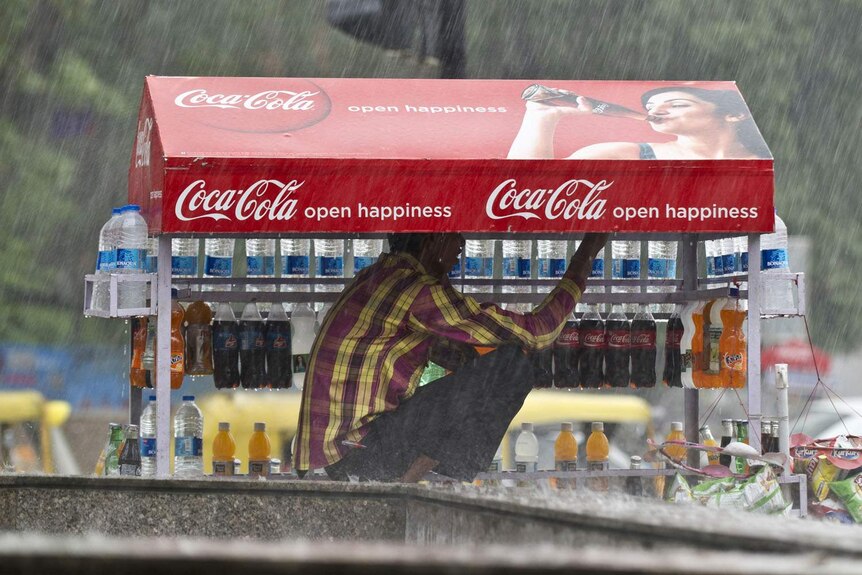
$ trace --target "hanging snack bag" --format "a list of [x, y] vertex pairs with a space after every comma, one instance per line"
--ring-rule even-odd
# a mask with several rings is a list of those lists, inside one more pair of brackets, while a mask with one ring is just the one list
[[849, 513], [857, 523], [862, 523], [862, 473], [861, 473], [842, 481], [834, 481], [829, 484], [830, 491], [843, 503]]

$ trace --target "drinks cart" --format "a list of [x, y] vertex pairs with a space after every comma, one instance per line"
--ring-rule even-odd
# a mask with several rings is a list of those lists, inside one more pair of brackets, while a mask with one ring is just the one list
[[[753, 429], [759, 429], [761, 414], [760, 317], [764, 314], [803, 314], [802, 274], [771, 275], [801, 290], [795, 309], [763, 310], [763, 283], [759, 272], [705, 278], [698, 247], [705, 240], [746, 235], [749, 253], [760, 254], [760, 234], [773, 230], [773, 161], [755, 128], [758, 146], [716, 159], [693, 155], [663, 159], [652, 150], [678, 140], [669, 127], [673, 122], [643, 104], [647, 94], [680, 92], [678, 99], [696, 100], [684, 88], [741, 98], [733, 82], [658, 82], [160, 77], [146, 77], [129, 174], [129, 202], [140, 205], [160, 254], [156, 274], [110, 276], [110, 308], [99, 312], [88, 305], [95, 276], [88, 276], [85, 314], [118, 317], [147, 314], [158, 316], [156, 381], [158, 445], [168, 445], [170, 438], [170, 302], [172, 285], [180, 289], [180, 300], [333, 302], [338, 293], [305, 291], [245, 292], [246, 284], [343, 284], [350, 279], [301, 279], [171, 278], [171, 239], [187, 237], [342, 238], [383, 238], [389, 232], [460, 232], [470, 239], [516, 238], [577, 240], [584, 232], [613, 232], [613, 239], [679, 242], [677, 274], [668, 280], [649, 279], [645, 265], [638, 277], [589, 279], [585, 303], [678, 303], [727, 296], [729, 282], [745, 283], [750, 316], [747, 333], [747, 411]], [[532, 156], [514, 152], [516, 139], [530, 132], [525, 113], [538, 105], [559, 106], [563, 100], [578, 110], [558, 119], [547, 146]], [[544, 296], [535, 287], [553, 285], [553, 280], [532, 278], [517, 281], [532, 293], [504, 293], [508, 280], [499, 278], [472, 280], [463, 273], [453, 284], [493, 286], [494, 294], [478, 294], [500, 303], [538, 303]], [[148, 309], [118, 309], [115, 292], [119, 283], [144, 282], [150, 294]], [[697, 442], [699, 390], [685, 388], [685, 435]], [[157, 476], [169, 475], [169, 449], [160, 449], [157, 456]], [[655, 285], [675, 288], [673, 292], [648, 292]], [[208, 284], [221, 284], [226, 291], [202, 291]], [[615, 293], [613, 287], [637, 288], [636, 293]], [[788, 452], [786, 420], [782, 450]], [[640, 156], [625, 157], [636, 145]]]

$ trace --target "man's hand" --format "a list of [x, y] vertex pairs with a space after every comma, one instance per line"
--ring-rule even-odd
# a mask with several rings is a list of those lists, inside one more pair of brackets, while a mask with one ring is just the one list
[[603, 249], [609, 236], [609, 233], [587, 233], [570, 261], [569, 265], [563, 277], [573, 280], [580, 286], [585, 285], [586, 279], [590, 274], [593, 260], [598, 252]]

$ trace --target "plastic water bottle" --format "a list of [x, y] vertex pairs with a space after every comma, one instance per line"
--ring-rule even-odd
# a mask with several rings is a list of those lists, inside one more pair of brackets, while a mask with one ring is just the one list
[[198, 275], [198, 264], [199, 240], [192, 238], [173, 238], [171, 241], [171, 269], [172, 277], [177, 278], [196, 278]]
[[[344, 276], [344, 268], [343, 264], [344, 254], [344, 240], [336, 239], [315, 239], [314, 244], [316, 263], [316, 277], [323, 278], [339, 278]], [[318, 284], [314, 287], [316, 292], [340, 292], [344, 288], [343, 284]]]
[[[672, 280], [676, 278], [676, 266], [678, 245], [676, 241], [649, 241], [648, 246], [648, 275], [649, 279]], [[653, 304], [651, 308], [653, 312], [661, 312], [672, 313], [674, 306], [671, 302], [662, 304]], [[655, 286], [649, 285], [648, 293], [671, 293], [676, 289], [672, 286]]]
[[534, 472], [537, 470], [539, 447], [537, 438], [533, 431], [533, 424], [526, 422], [521, 424], [521, 431], [516, 440], [515, 449], [515, 457], [516, 471], [521, 472]]
[[[280, 243], [282, 270], [282, 277], [296, 279], [309, 277], [310, 244], [310, 239], [281, 239]], [[280, 287], [282, 292], [305, 292], [309, 291], [309, 287], [307, 283], [300, 284], [284, 284]], [[289, 311], [293, 310], [293, 303], [286, 303], [285, 308]]]
[[352, 242], [354, 269], [354, 275], [358, 274], [360, 271], [376, 262], [377, 259], [383, 251], [384, 245], [384, 240], [380, 239], [354, 239]]
[[[640, 278], [640, 241], [612, 241], [612, 278], [616, 280], [624, 279], [627, 280], [636, 280]], [[639, 286], [615, 286], [611, 289], [613, 293], [621, 293], [636, 294], [641, 292]], [[627, 313], [634, 313], [637, 309], [637, 305], [632, 302], [628, 302], [623, 305], [623, 311]]]
[[[146, 222], [141, 215], [139, 205], [130, 205], [123, 208], [119, 226], [119, 236], [117, 245], [116, 272], [122, 274], [140, 274], [145, 272], [148, 229]], [[118, 285], [118, 299], [120, 308], [145, 308], [146, 296], [146, 282], [123, 282]]]
[[157, 419], [156, 410], [156, 395], [150, 395], [149, 400], [141, 415], [140, 422], [140, 440], [141, 474], [144, 477], [153, 477], [156, 473], [156, 455], [157, 451], [156, 434]]
[[[271, 278], [275, 277], [275, 255], [276, 239], [247, 238], [246, 243], [247, 276], [250, 278]], [[250, 292], [275, 292], [275, 284], [248, 284], [246, 290]]]
[[775, 232], [761, 236], [761, 276], [763, 280], [763, 292], [764, 296], [762, 311], [789, 311], [795, 309], [793, 297], [793, 287], [790, 280], [783, 280], [774, 278], [775, 274], [786, 273], [790, 271], [789, 263], [787, 227], [775, 210]]
[[736, 270], [736, 257], [735, 252], [734, 239], [729, 237], [730, 238], [723, 238], [717, 241], [719, 248], [718, 250], [722, 265], [722, 273], [726, 276], [730, 276], [734, 274]]
[[182, 399], [182, 404], [175, 415], [174, 426], [175, 455], [174, 460], [174, 476], [182, 478], [197, 477], [203, 474], [202, 453], [203, 416], [195, 401], [195, 396], [186, 394]]
[[[464, 275], [466, 281], [477, 279], [492, 279], [494, 258], [495, 240], [468, 240], [465, 242], [464, 259]], [[484, 286], [467, 285], [464, 291], [467, 293], [493, 293], [493, 286], [488, 285]]]
[[[603, 247], [597, 254], [593, 261], [589, 277], [590, 279], [599, 280], [603, 280], [605, 276], [605, 251]], [[599, 286], [587, 287], [585, 293], [604, 293], [606, 288]], [[587, 305], [583, 303], [578, 303], [575, 310], [579, 313], [585, 313], [587, 309]], [[595, 305], [595, 310], [599, 312], [605, 311], [605, 305]], [[578, 249], [580, 242], [575, 242], [575, 250]]]
[[[561, 278], [565, 272], [567, 265], [567, 260], [566, 256], [567, 244], [565, 240], [537, 240], [537, 277], [544, 280], [557, 279]], [[538, 286], [537, 291], [541, 293], [549, 293], [553, 288], [553, 286]]]
[[292, 356], [293, 386], [299, 390], [303, 390], [305, 374], [307, 370], [311, 350], [315, 335], [315, 314], [308, 303], [301, 303], [296, 305], [291, 315], [291, 332]]
[[748, 241], [747, 236], [739, 236], [734, 238], [733, 239], [734, 243], [735, 261], [736, 265], [735, 270], [738, 273], [747, 273], [749, 268]]
[[715, 278], [723, 272], [723, 264], [719, 261], [717, 266], [717, 260], [718, 250], [717, 241], [711, 240], [703, 241], [704, 247], [707, 279]]
[[120, 219], [121, 208], [113, 208], [111, 216], [101, 229], [99, 236], [98, 254], [95, 273], [98, 276], [94, 285], [91, 305], [92, 309], [106, 311], [109, 306], [109, 274], [114, 272], [116, 268], [116, 253]]
[[147, 252], [145, 269], [147, 273], [157, 273], [158, 263], [158, 248], [159, 240], [155, 237], [147, 239]]
[[[515, 293], [528, 294], [532, 291], [530, 285], [517, 285], [524, 280], [530, 280], [531, 274], [532, 244], [530, 240], [502, 240], [503, 278], [509, 284], [503, 286], [503, 293]], [[523, 312], [528, 312], [532, 309], [532, 305], [524, 302], [513, 304], [507, 304], [506, 309]]]
[[[233, 276], [233, 270], [232, 266], [235, 240], [228, 238], [208, 238], [204, 240], [205, 254], [204, 271], [203, 278], [229, 278]], [[203, 291], [231, 291], [231, 284], [211, 284], [203, 286]]]

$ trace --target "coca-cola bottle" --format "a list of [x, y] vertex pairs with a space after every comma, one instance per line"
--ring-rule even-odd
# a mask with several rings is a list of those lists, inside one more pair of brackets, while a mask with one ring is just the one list
[[542, 103], [547, 105], [562, 106], [579, 106], [578, 97], [586, 102], [593, 114], [628, 118], [639, 120], [647, 120], [647, 114], [640, 112], [615, 104], [602, 101], [597, 99], [579, 95], [566, 90], [548, 87], [540, 84], [532, 84], [523, 91], [521, 96], [523, 100]]
[[255, 302], [249, 302], [245, 307], [241, 316], [239, 324], [241, 379], [242, 387], [246, 389], [257, 389], [266, 386], [266, 340], [263, 320]]
[[642, 304], [633, 319], [631, 326], [631, 385], [636, 388], [650, 388], [656, 385], [656, 323], [647, 305]]
[[682, 362], [681, 347], [681, 343], [684, 331], [683, 322], [681, 316], [681, 305], [677, 304], [669, 318], [667, 326], [665, 342], [665, 360], [662, 378], [662, 382], [669, 387], [682, 387], [681, 368]]
[[585, 388], [600, 388], [605, 382], [603, 366], [606, 346], [605, 333], [605, 324], [595, 304], [591, 304], [581, 319], [579, 326], [579, 339], [581, 347], [579, 362], [580, 385]]
[[573, 313], [555, 342], [553, 350], [554, 362], [554, 385], [558, 388], [575, 388], [579, 386], [580, 379], [579, 374], [579, 362], [581, 349], [579, 334], [579, 325]]
[[239, 355], [239, 340], [238, 323], [229, 303], [221, 303], [214, 318], [213, 325], [213, 355], [214, 371], [213, 375], [216, 388], [221, 389], [237, 388], [240, 384]]
[[283, 306], [279, 303], [274, 303], [266, 323], [266, 353], [267, 377], [270, 387], [274, 389], [290, 388], [292, 381], [292, 372], [291, 327]]
[[614, 304], [606, 322], [606, 351], [605, 355], [606, 365], [605, 376], [608, 384], [612, 387], [627, 387], [630, 382], [630, 372], [629, 368], [631, 327], [627, 317], [622, 311], [622, 305]]
[[552, 370], [553, 360], [553, 348], [548, 348], [533, 353], [532, 357], [534, 376], [533, 388], [551, 388], [553, 381], [553, 374]]

